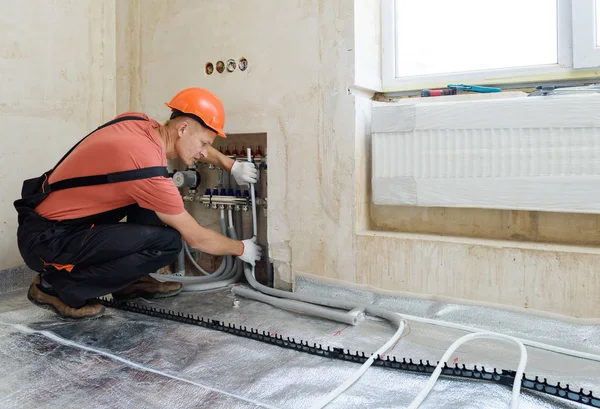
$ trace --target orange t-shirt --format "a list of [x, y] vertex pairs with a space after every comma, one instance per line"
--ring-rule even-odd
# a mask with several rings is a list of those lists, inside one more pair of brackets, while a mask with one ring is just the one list
[[[141, 113], [130, 112], [117, 116], [139, 116], [149, 121], [127, 120], [111, 125], [95, 132], [82, 142], [55, 170], [49, 178], [49, 184], [74, 177], [97, 175], [156, 166], [166, 166], [167, 162], [165, 149], [156, 130], [160, 124]], [[42, 217], [52, 220], [66, 220], [90, 216], [137, 203], [140, 207], [171, 215], [179, 214], [184, 211], [182, 198], [172, 179], [163, 177], [153, 177], [147, 179], [92, 186], [72, 188], [53, 192], [35, 209]]]

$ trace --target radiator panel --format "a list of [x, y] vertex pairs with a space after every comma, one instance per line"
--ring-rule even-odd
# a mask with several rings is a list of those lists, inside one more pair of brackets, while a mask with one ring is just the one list
[[[402, 205], [436, 207], [452, 207], [510, 209], [594, 213], [600, 213], [600, 97], [577, 96], [568, 98], [562, 97], [544, 101], [544, 97], [448, 104], [425, 104], [389, 107], [378, 116], [374, 107], [374, 121], [385, 124], [384, 130], [373, 123], [373, 148], [373, 203], [383, 205]], [[495, 111], [506, 120], [501, 121], [493, 115]], [[504, 125], [521, 125], [517, 127], [501, 127]], [[552, 114], [551, 122], [545, 119]], [[472, 114], [483, 113], [478, 117]]]

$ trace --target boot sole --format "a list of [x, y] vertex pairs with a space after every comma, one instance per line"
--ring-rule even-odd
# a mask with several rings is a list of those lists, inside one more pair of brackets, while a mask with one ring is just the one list
[[62, 320], [69, 321], [89, 320], [96, 319], [100, 317], [105, 313], [104, 307], [100, 312], [96, 314], [83, 316], [81, 317], [77, 317], [65, 315], [61, 312], [53, 305], [49, 303], [43, 303], [39, 301], [30, 295], [30, 291], [28, 291], [27, 296], [28, 300], [38, 307], [49, 310], [53, 312], [59, 316]]
[[168, 298], [174, 296], [178, 294], [182, 291], [182, 288], [166, 292], [146, 292], [142, 291], [134, 292], [128, 295], [124, 296], [119, 296], [115, 297], [113, 294], [113, 299], [116, 301], [126, 301], [138, 298], [151, 299], [157, 299]]

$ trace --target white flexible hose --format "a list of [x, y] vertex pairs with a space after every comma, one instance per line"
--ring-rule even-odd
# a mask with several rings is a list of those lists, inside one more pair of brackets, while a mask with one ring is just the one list
[[[524, 345], [552, 352], [574, 357], [596, 361], [600, 362], [600, 355], [565, 348], [517, 337], [512, 337], [522, 342]], [[491, 331], [469, 326], [447, 322], [445, 321], [425, 318], [399, 313], [402, 318], [411, 321], [420, 322], [443, 327], [455, 329], [475, 333], [486, 333], [497, 334]]]
[[397, 341], [401, 337], [407, 321], [402, 321], [399, 326], [395, 334], [364, 363], [353, 375], [348, 378], [339, 386], [327, 395], [323, 397], [312, 406], [311, 409], [320, 409], [328, 405], [333, 400], [343, 393], [347, 389], [362, 376], [373, 363], [376, 358], [386, 353]]
[[425, 399], [435, 384], [445, 364], [457, 348], [463, 344], [474, 339], [483, 338], [506, 340], [514, 343], [518, 345], [520, 349], [521, 355], [512, 390], [511, 409], [517, 409], [519, 405], [521, 384], [527, 360], [527, 352], [523, 343], [519, 340], [513, 337], [501, 334], [480, 332], [480, 333], [469, 334], [462, 337], [455, 341], [448, 349], [439, 362], [426, 385], [412, 402], [408, 409], [417, 409]]

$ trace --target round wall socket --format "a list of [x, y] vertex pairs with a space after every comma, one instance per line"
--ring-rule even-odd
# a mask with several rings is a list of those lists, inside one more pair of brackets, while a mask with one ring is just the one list
[[232, 59], [231, 59], [227, 61], [227, 71], [230, 72], [234, 72], [237, 66], [236, 61]]

